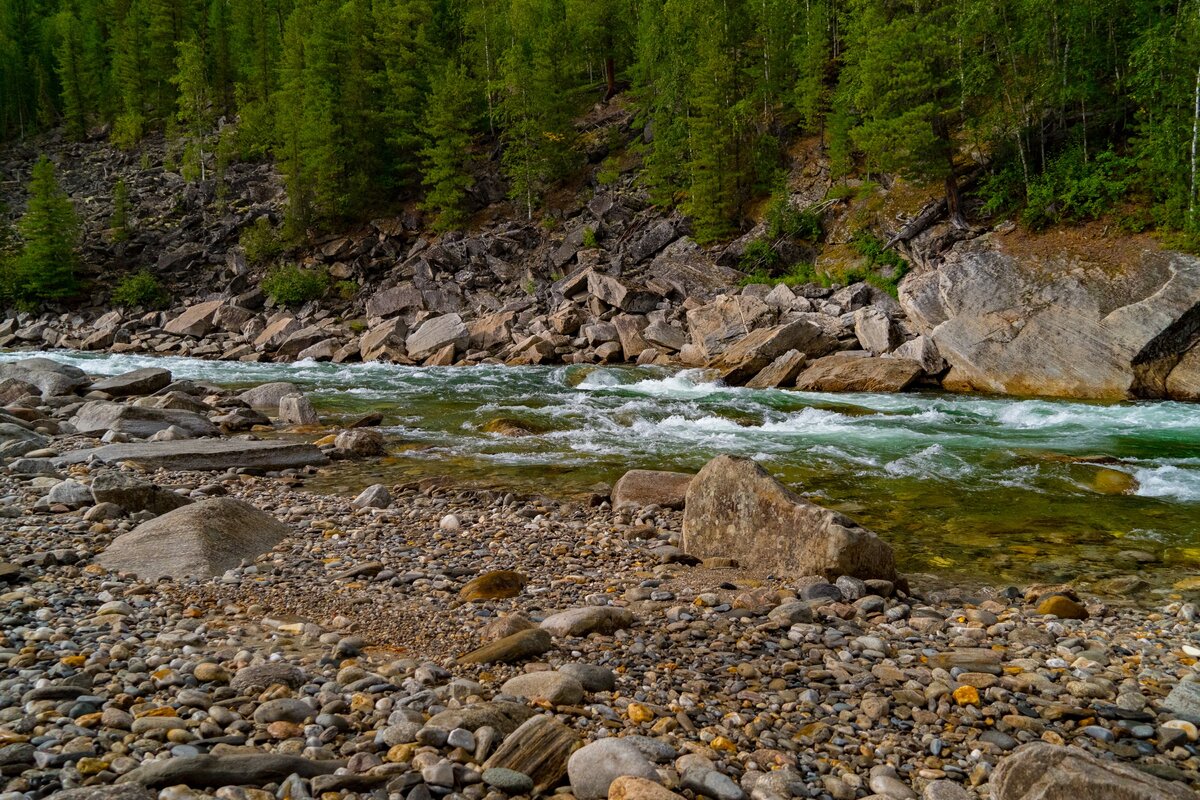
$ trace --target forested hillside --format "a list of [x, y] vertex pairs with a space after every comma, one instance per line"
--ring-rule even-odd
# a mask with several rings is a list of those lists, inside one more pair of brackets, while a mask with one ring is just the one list
[[[699, 241], [717, 241], [736, 232], [749, 202], [777, 186], [785, 151], [798, 136], [820, 134], [836, 174], [894, 172], [945, 184], [952, 219], [959, 219], [959, 183], [970, 174], [985, 212], [1020, 211], [1032, 227], [1094, 216], [1117, 206], [1125, 226], [1190, 231], [1195, 227], [1200, 71], [1200, 17], [1195, 0], [804, 0], [86, 0], [0, 0], [0, 133], [10, 140], [60, 125], [72, 138], [103, 134], [125, 147], [160, 129], [177, 145], [184, 177], [218, 182], [231, 161], [274, 158], [287, 181], [290, 221], [299, 229], [334, 225], [418, 197], [442, 228], [461, 226], [471, 211], [466, 197], [477, 162], [498, 159], [518, 213], [532, 217], [548, 189], [574, 175], [588, 158], [600, 164], [600, 179], [632, 164], [655, 202], [684, 209]], [[600, 142], [576, 121], [590, 106], [619, 93], [645, 131], [636, 142]]]

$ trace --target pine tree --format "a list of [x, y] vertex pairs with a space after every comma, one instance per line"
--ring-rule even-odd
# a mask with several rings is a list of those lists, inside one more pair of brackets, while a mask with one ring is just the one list
[[956, 82], [957, 70], [953, 16], [955, 4], [952, 0], [938, 0], [915, 7], [883, 0], [856, 0], [849, 44], [847, 69], [843, 76], [849, 97], [862, 118], [851, 134], [857, 147], [868, 156], [876, 170], [899, 172], [916, 179], [943, 179], [952, 222], [964, 227], [954, 162], [955, 148], [953, 138], [960, 97]]
[[77, 138], [82, 137], [86, 129], [88, 117], [94, 110], [94, 104], [91, 80], [87, 74], [84, 51], [83, 30], [78, 18], [69, 11], [62, 11], [52, 19], [56, 42], [55, 51], [65, 127], [68, 135]]
[[75, 271], [79, 233], [79, 221], [71, 201], [58, 182], [54, 164], [43, 155], [34, 166], [30, 183], [27, 208], [18, 225], [23, 247], [16, 261], [13, 293], [17, 299], [27, 303], [61, 299], [72, 295], [76, 291]]
[[435, 228], [442, 230], [459, 228], [466, 222], [466, 195], [474, 182], [471, 172], [472, 161], [472, 134], [477, 113], [477, 88], [462, 65], [451, 63], [434, 83], [424, 119], [424, 127], [429, 140], [421, 153], [424, 165], [423, 180], [426, 190], [424, 207], [436, 214]]
[[211, 92], [206, 70], [204, 54], [197, 40], [191, 39], [179, 44], [176, 65], [177, 69], [171, 80], [178, 92], [178, 107], [176, 118], [183, 128], [187, 143], [185, 151], [184, 176], [190, 180], [197, 178], [203, 182], [206, 178], [204, 143], [213, 123], [211, 101]]
[[130, 201], [128, 187], [124, 179], [118, 179], [113, 190], [113, 210], [110, 218], [109, 225], [113, 242], [118, 243], [128, 240], [130, 233]]

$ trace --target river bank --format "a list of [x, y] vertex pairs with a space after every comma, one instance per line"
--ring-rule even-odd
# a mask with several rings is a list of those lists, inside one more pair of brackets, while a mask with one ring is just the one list
[[[368, 462], [372, 428], [308, 451], [312, 466], [188, 471], [139, 467], [136, 459], [61, 456], [135, 437], [125, 425], [158, 425], [160, 449], [191, 447], [184, 430], [201, 404], [236, 452], [238, 429], [273, 432], [233, 391], [147, 369], [92, 384], [44, 362], [30, 379], [76, 382], [8, 408], [40, 432], [0, 477], [5, 519], [0, 687], [0, 763], [6, 799], [39, 798], [76, 785], [93, 797], [152, 798], [244, 798], [384, 795], [419, 800], [457, 795], [475, 800], [528, 796], [532, 784], [584, 800], [618, 797], [786, 800], [793, 798], [1024, 798], [1019, 787], [1059, 756], [1038, 747], [1068, 744], [1085, 769], [1059, 771], [1070, 792], [1120, 785], [1138, 797], [1189, 797], [1200, 779], [1192, 690], [1200, 646], [1188, 597], [1147, 593], [1128, 572], [1125, 602], [1060, 586], [968, 587], [907, 572], [899, 582], [771, 575], [738, 567], [727, 558], [693, 564], [682, 550], [682, 514], [665, 508], [619, 509], [574, 500], [458, 487], [436, 480], [376, 487], [355, 500], [318, 491], [322, 470]], [[251, 551], [240, 537], [214, 539], [199, 561], [234, 560], [204, 576], [177, 571], [180, 529], [165, 522], [182, 512], [236, 499], [269, 516], [247, 528], [261, 533], [282, 523], [275, 545]], [[71, 433], [114, 407], [106, 433]], [[126, 537], [146, 524], [163, 526], [139, 548]]]

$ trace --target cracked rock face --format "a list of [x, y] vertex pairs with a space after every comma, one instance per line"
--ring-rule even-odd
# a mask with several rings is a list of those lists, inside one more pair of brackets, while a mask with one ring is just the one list
[[951, 390], [1114, 400], [1187, 396], [1174, 387], [1191, 385], [1185, 377], [1172, 379], [1172, 371], [1191, 362], [1187, 356], [1200, 339], [1200, 260], [1178, 253], [1143, 251], [1138, 262], [1115, 268], [1071, 260], [1016, 259], [985, 238], [958, 247], [938, 270], [913, 275], [901, 286], [900, 299], [906, 314], [934, 343], [951, 368], [943, 384]]

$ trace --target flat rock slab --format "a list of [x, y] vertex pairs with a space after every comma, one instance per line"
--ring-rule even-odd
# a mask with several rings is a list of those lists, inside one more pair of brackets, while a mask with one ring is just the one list
[[1020, 747], [998, 765], [989, 782], [993, 800], [1059, 800], [1063, 798], [1109, 798], [1123, 800], [1196, 800], [1197, 795], [1183, 783], [1169, 782], [1142, 772], [1131, 765], [1101, 760], [1078, 748], [1053, 746], [1042, 742], [1033, 742]]
[[258, 786], [283, 780], [293, 774], [308, 778], [333, 773], [347, 762], [335, 760], [320, 761], [293, 756], [264, 753], [257, 754], [204, 755], [169, 759], [150, 763], [137, 768], [119, 778], [119, 784], [134, 783], [150, 788], [160, 788], [182, 784], [192, 787], [218, 787], [232, 785], [247, 785]]
[[250, 468], [273, 470], [325, 465], [329, 460], [318, 448], [310, 444], [297, 442], [207, 439], [120, 444], [70, 452], [54, 460], [58, 467], [95, 460], [109, 464], [132, 461], [148, 469], [161, 469], [191, 471], [222, 471], [233, 468]]

